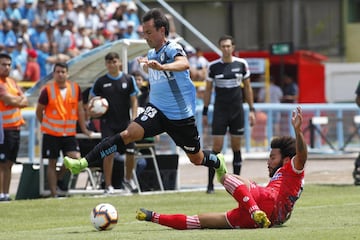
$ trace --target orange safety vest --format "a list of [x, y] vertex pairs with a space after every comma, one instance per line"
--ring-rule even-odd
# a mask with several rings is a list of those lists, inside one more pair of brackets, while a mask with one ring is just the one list
[[[6, 105], [3, 101], [0, 101], [0, 110], [2, 114], [3, 123], [3, 127], [4, 129], [9, 128], [15, 128], [19, 127], [25, 123], [25, 121], [22, 116], [21, 113], [20, 108], [18, 107]], [[20, 92], [14, 80], [6, 76], [5, 80], [3, 79], [0, 80], [0, 84], [5, 88], [6, 92], [14, 96], [19, 96]]]
[[48, 104], [46, 105], [41, 127], [42, 132], [54, 136], [76, 136], [76, 125], [78, 118], [79, 88], [77, 84], [73, 82], [67, 81], [66, 86], [67, 90], [65, 100], [61, 95], [60, 90], [57, 83], [55, 82], [50, 83], [45, 86], [48, 96]]

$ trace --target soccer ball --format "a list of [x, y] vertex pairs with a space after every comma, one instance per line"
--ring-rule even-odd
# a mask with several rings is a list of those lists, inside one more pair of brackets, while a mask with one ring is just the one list
[[96, 229], [100, 231], [105, 230], [109, 230], [111, 229], [117, 224], [118, 220], [118, 214], [116, 208], [112, 205], [108, 203], [100, 203], [102, 204], [98, 204], [95, 208], [94, 207], [90, 214], [90, 218], [91, 222]]
[[95, 97], [89, 101], [89, 108], [90, 112], [97, 114], [105, 114], [108, 109], [109, 105], [107, 100], [105, 99], [107, 98]]

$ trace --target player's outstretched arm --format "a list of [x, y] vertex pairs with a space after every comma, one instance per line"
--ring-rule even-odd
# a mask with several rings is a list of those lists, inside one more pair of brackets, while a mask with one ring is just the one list
[[293, 111], [292, 116], [292, 124], [295, 132], [296, 144], [296, 154], [294, 163], [294, 167], [298, 170], [303, 170], [307, 159], [307, 146], [305, 142], [302, 130], [302, 125], [303, 119], [302, 110], [300, 106], [299, 106]]

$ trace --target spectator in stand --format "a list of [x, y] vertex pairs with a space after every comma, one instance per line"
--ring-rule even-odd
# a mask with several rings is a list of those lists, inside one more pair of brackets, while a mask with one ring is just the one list
[[125, 21], [120, 21], [118, 25], [118, 31], [116, 33], [116, 37], [117, 39], [121, 39], [126, 38], [126, 35], [127, 25]]
[[38, 0], [37, 3], [35, 10], [35, 18], [36, 20], [32, 24], [39, 22], [44, 22], [44, 24], [47, 20], [47, 14], [46, 1], [44, 0]]
[[40, 68], [40, 78], [43, 78], [52, 72], [52, 65], [58, 62], [62, 62], [64, 63], [71, 59], [69, 55], [59, 53], [51, 56], [50, 52], [49, 43], [44, 43], [40, 45], [40, 49], [37, 50], [38, 57], [37, 60], [39, 64]]
[[23, 80], [26, 81], [36, 82], [40, 80], [40, 67], [37, 61], [37, 54], [36, 50], [32, 49], [31, 48], [28, 52], [26, 69], [23, 78]]
[[31, 34], [34, 30], [32, 27], [31, 29], [29, 28], [30, 22], [26, 19], [22, 19], [20, 22], [19, 36], [17, 36], [23, 40], [26, 47], [26, 48], [31, 49], [33, 48], [30, 40], [30, 36]]
[[131, 21], [128, 21], [127, 24], [127, 28], [124, 36], [125, 36], [126, 39], [139, 39], [139, 37], [136, 31], [135, 27], [135, 23]]
[[99, 24], [96, 30], [90, 37], [91, 40], [94, 47], [96, 47], [104, 44], [105, 42], [105, 38], [102, 33], [104, 29], [104, 25], [103, 23], [99, 23]]
[[6, 14], [8, 19], [11, 20], [21, 20], [22, 18], [21, 13], [19, 7], [19, 1], [17, 0], [9, 0], [9, 4], [10, 4], [6, 9]]
[[137, 29], [137, 27], [141, 25], [140, 22], [138, 15], [138, 10], [136, 5], [133, 1], [129, 1], [127, 6], [126, 13], [125, 13], [127, 17], [126, 17], [128, 21], [130, 21], [134, 22], [134, 28]]
[[115, 20], [117, 22], [124, 21], [126, 22], [127, 20], [125, 16], [124, 17], [126, 10], [126, 6], [125, 8], [121, 6], [127, 5], [125, 4], [127, 3], [122, 3], [123, 5], [118, 6], [115, 10], [111, 17], [111, 20]]
[[85, 26], [89, 31], [90, 29], [90, 34], [95, 33], [100, 22], [100, 18], [97, 14], [96, 7], [97, 9], [98, 5], [97, 2], [92, 2], [91, 4], [89, 3], [86, 4], [85, 9]]
[[117, 10], [118, 12], [118, 17], [121, 13], [121, 19], [118, 19], [119, 22], [119, 20], [121, 21], [125, 21], [125, 22], [129, 21], [128, 16], [126, 13], [127, 13], [128, 1], [121, 1]]
[[56, 53], [57, 46], [55, 40], [54, 32], [56, 28], [56, 24], [54, 23], [50, 23], [48, 24], [47, 24], [45, 32], [46, 32], [47, 38], [49, 43], [49, 47], [50, 47], [49, 51], [51, 55]]
[[21, 14], [21, 18], [24, 19], [25, 19], [32, 23], [33, 22], [35, 21], [36, 13], [34, 7], [33, 9], [34, 0], [25, 0], [25, 1], [24, 5], [19, 8]]
[[30, 41], [33, 48], [35, 49], [39, 49], [39, 46], [44, 43], [48, 43], [47, 34], [46, 36], [45, 27], [45, 22], [38, 22], [35, 27], [35, 31], [31, 33], [30, 37]]
[[85, 28], [85, 26], [79, 26], [78, 31], [74, 36], [75, 38], [76, 47], [79, 51], [79, 54], [88, 51], [93, 48], [93, 45], [88, 34], [89, 33], [88, 29]]
[[13, 24], [12, 21], [8, 20], [5, 20], [3, 23], [3, 34], [4, 34], [3, 38], [3, 42], [5, 45], [11, 43], [16, 43], [17, 38], [15, 32], [11, 29], [13, 28]]
[[113, 41], [114, 40], [114, 36], [112, 32], [107, 29], [103, 29], [102, 34], [105, 40], [104, 44], [105, 42], [105, 44]]
[[59, 21], [56, 14], [56, 6], [57, 4], [52, 0], [46, 0], [45, 4], [46, 8], [46, 21], [44, 22], [45, 24], [48, 23], [56, 21]]
[[6, 13], [5, 10], [5, 3], [4, 1], [0, 1], [0, 23], [7, 19]]
[[85, 9], [84, 2], [82, 0], [78, 0], [74, 2], [74, 10], [76, 17], [75, 19], [71, 19], [73, 22], [76, 29], [77, 29], [81, 26], [85, 26], [86, 24]]
[[58, 23], [57, 27], [54, 31], [54, 39], [57, 47], [54, 53], [58, 53], [65, 54], [71, 56], [75, 54], [70, 54], [69, 50], [72, 46], [73, 42], [72, 33], [68, 28], [68, 21], [62, 21]]

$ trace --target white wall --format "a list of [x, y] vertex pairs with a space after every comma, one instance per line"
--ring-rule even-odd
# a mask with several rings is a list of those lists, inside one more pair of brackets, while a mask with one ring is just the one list
[[360, 63], [325, 63], [325, 95], [327, 102], [331, 103], [342, 102], [354, 102], [355, 96], [355, 91], [359, 81], [360, 81]]

